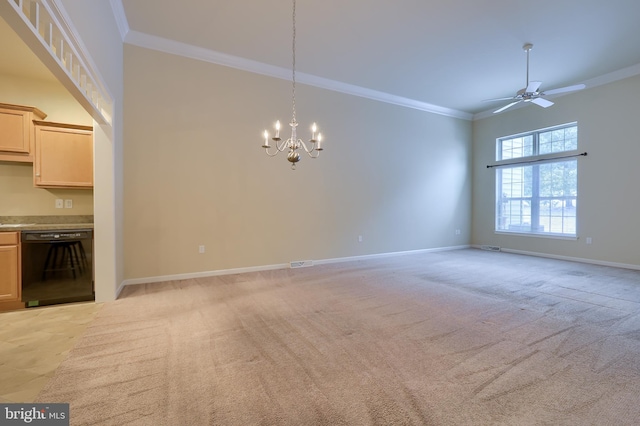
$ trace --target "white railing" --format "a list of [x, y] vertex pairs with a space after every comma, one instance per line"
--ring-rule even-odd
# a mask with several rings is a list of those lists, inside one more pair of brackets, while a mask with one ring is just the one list
[[89, 64], [90, 60], [81, 53], [82, 51], [75, 38], [61, 21], [48, 2], [43, 0], [4, 0], [9, 2], [46, 48], [59, 65], [63, 69], [87, 100], [104, 119], [106, 123], [112, 124], [113, 104], [107, 92], [99, 82], [97, 74]]

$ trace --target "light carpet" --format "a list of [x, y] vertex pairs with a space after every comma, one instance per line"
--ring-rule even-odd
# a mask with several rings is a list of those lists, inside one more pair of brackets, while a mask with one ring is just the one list
[[70, 402], [72, 425], [634, 425], [640, 423], [640, 272], [628, 270], [510, 254], [467, 249], [263, 272], [131, 286], [126, 288], [118, 301], [106, 303], [37, 399], [42, 402]]

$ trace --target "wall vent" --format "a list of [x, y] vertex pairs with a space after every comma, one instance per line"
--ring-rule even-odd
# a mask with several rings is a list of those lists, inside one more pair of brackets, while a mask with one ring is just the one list
[[291, 261], [290, 264], [290, 268], [297, 268], [313, 266], [313, 261], [311, 260], [306, 260], [302, 261]]
[[482, 245], [481, 248], [482, 250], [493, 251], [497, 251], [495, 252], [501, 251], [501, 247], [499, 246], [486, 245]]

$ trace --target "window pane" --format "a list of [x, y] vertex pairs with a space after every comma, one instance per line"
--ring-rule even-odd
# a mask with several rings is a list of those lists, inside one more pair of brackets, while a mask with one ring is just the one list
[[[512, 198], [517, 197], [521, 197], [526, 195], [526, 190], [530, 185], [527, 181], [527, 177], [525, 174], [523, 167], [516, 167], [512, 168], [507, 168], [502, 170], [502, 190], [501, 192], [504, 197]], [[529, 177], [529, 181], [530, 183], [530, 175]]]
[[539, 154], [544, 154], [568, 151], [577, 149], [577, 128], [575, 125], [570, 127], [542, 132], [539, 135]]
[[572, 160], [562, 161], [540, 165], [539, 168], [539, 195], [542, 197], [577, 196], [577, 160], [573, 159]]
[[498, 160], [503, 160], [515, 158], [519, 158], [533, 155], [533, 135], [527, 135], [527, 136], [501, 140], [500, 144], [501, 148]]
[[578, 148], [577, 145], [577, 127], [573, 126], [565, 129], [565, 146], [566, 150], [574, 150]]
[[[505, 231], [516, 232], [546, 233], [575, 235], [576, 225], [576, 198], [577, 160], [573, 159], [531, 166], [507, 168], [498, 170], [498, 179], [502, 184], [502, 193], [499, 204], [499, 211], [496, 229]], [[538, 185], [534, 186], [530, 176], [538, 176]], [[537, 211], [530, 208], [534, 199], [537, 204]]]
[[[510, 232], [576, 235], [577, 183], [577, 159], [573, 158], [537, 164], [506, 167], [496, 170], [496, 230]], [[554, 153], [577, 149], [577, 126], [569, 126], [498, 140], [498, 156], [502, 159], [529, 157], [535, 161], [537, 155]]]
[[529, 232], [531, 228], [531, 199], [530, 195], [531, 189], [531, 166], [524, 167], [515, 167], [500, 169], [496, 170], [497, 181], [499, 182], [497, 205], [496, 229], [503, 230], [510, 230], [516, 232]]
[[576, 228], [576, 202], [575, 198], [570, 197], [568, 198], [556, 198], [540, 200], [539, 205], [539, 228], [537, 232], [542, 232], [558, 234], [575, 234]]

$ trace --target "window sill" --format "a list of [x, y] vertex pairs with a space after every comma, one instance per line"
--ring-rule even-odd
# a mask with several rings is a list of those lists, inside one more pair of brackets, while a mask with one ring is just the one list
[[529, 233], [520, 232], [504, 231], [495, 230], [494, 233], [500, 235], [507, 235], [523, 237], [522, 236], [528, 237], [552, 239], [574, 241], [576, 241], [580, 238], [577, 236], [564, 235], [556, 234]]

